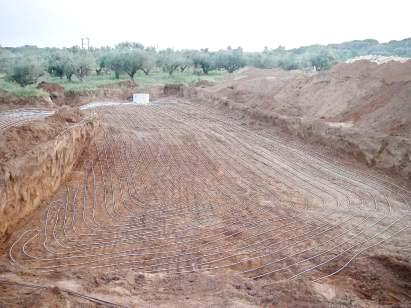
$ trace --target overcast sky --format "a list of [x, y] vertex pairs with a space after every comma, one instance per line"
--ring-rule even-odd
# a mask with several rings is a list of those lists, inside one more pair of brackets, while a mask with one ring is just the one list
[[82, 37], [89, 37], [92, 46], [113, 45], [122, 41], [138, 41], [147, 46], [170, 47], [179, 49], [188, 48], [206, 48], [215, 49], [241, 46], [246, 50], [261, 50], [264, 46], [275, 47], [281, 45], [290, 48], [313, 44], [339, 43], [345, 41], [357, 39], [373, 38], [383, 42], [411, 37], [411, 0], [391, 0], [387, 1], [371, 0], [242, 0], [117, 0], [113, 1], [95, 0], [0, 0], [0, 46], [18, 46], [27, 44], [41, 46], [69, 47], [75, 45], [80, 45]]

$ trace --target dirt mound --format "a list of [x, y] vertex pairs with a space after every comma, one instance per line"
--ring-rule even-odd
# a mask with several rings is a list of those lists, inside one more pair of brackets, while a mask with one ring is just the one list
[[180, 95], [183, 86], [180, 84], [167, 84], [164, 86], [163, 93], [166, 96], [173, 96]]
[[163, 92], [163, 86], [158, 86], [142, 87], [135, 84], [130, 81], [124, 81], [111, 85], [105, 85], [100, 87], [96, 90], [85, 93], [80, 94], [76, 93], [66, 93], [64, 101], [65, 104], [71, 106], [79, 106], [85, 104], [92, 103], [97, 101], [102, 102], [109, 101], [107, 102], [120, 101], [122, 102], [127, 101], [132, 101], [132, 97], [134, 93], [150, 93], [150, 100], [158, 98], [164, 95]]
[[40, 144], [52, 139], [63, 130], [71, 125], [80, 121], [84, 116], [82, 112], [76, 108], [62, 107], [54, 115], [50, 116], [44, 120], [40, 120], [31, 122], [30, 123], [8, 129], [4, 131], [0, 134], [0, 165], [9, 160], [23, 154], [38, 144]]
[[[217, 85], [205, 88], [195, 87], [184, 91], [185, 96], [211, 102], [219, 107], [234, 109], [257, 119], [285, 127], [290, 131], [301, 136], [307, 135], [312, 126], [316, 126], [323, 136], [328, 136], [331, 128], [337, 128], [339, 138], [350, 135], [350, 143], [359, 148], [364, 148], [364, 140], [379, 153], [384, 152], [386, 143], [391, 144], [396, 153], [390, 153], [377, 156], [368, 152], [363, 155], [367, 157], [372, 156], [369, 162], [383, 168], [393, 169], [407, 177], [411, 177], [411, 150], [409, 146], [411, 133], [411, 60], [403, 63], [393, 61], [381, 64], [363, 60], [350, 63], [338, 64], [329, 71], [316, 74], [298, 71], [264, 70], [253, 68], [245, 68], [230, 76]], [[397, 145], [394, 136], [404, 137]], [[347, 152], [353, 151], [348, 147]]]
[[196, 87], [206, 87], [213, 86], [217, 83], [206, 80], [200, 80], [193, 85]]
[[52, 98], [54, 97], [58, 98], [59, 97], [64, 97], [64, 87], [60, 85], [55, 83], [51, 83], [43, 81], [38, 84], [37, 88], [49, 93]]
[[8, 96], [10, 95], [0, 93], [0, 111], [4, 111], [7, 110], [20, 108], [25, 107], [30, 107], [30, 108], [34, 107], [53, 108], [55, 105], [50, 97], [24, 97]]
[[54, 83], [50, 83], [43, 81], [42, 82], [38, 84], [37, 88], [42, 90], [50, 94], [50, 97], [53, 102], [59, 104], [63, 104], [64, 102], [65, 93], [64, 91], [64, 87], [58, 84]]
[[65, 107], [62, 107], [53, 115], [49, 118], [52, 120], [56, 119], [57, 121], [70, 123], [76, 123], [80, 121], [84, 116], [84, 114], [81, 110], [77, 108], [72, 108], [67, 106], [63, 106]]
[[120, 81], [112, 84], [108, 84], [100, 86], [98, 87], [101, 88], [135, 88], [137, 85], [137, 83], [130, 80], [123, 80], [125, 81]]

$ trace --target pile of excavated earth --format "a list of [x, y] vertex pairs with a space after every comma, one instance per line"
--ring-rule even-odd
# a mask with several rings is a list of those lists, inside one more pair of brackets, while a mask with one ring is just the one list
[[379, 64], [365, 61], [337, 65], [327, 72], [313, 73], [245, 68], [216, 84], [202, 82], [190, 87], [170, 85], [152, 92], [161, 97], [148, 105], [137, 105], [124, 101], [136, 88], [121, 86], [118, 102], [98, 101], [98, 93], [90, 99], [65, 99], [53, 85], [42, 84], [54, 106], [18, 104], [0, 113], [0, 304], [9, 307], [53, 307], [92, 306], [127, 307], [246, 307], [269, 306], [316, 307], [366, 307], [382, 305], [405, 307], [411, 302], [411, 235], [409, 231], [411, 195], [410, 174], [411, 98], [411, 62], [390, 62]]
[[187, 89], [185, 95], [250, 116], [257, 121], [269, 122], [311, 143], [315, 142], [326, 145], [331, 145], [334, 149], [347, 153], [365, 161], [369, 165], [398, 174], [407, 179], [411, 178], [411, 60], [403, 63], [394, 61], [380, 64], [362, 60], [347, 64], [338, 64], [329, 71], [317, 74], [295, 71], [289, 72], [281, 70], [262, 70], [251, 68], [245, 68], [225, 81], [211, 87]]

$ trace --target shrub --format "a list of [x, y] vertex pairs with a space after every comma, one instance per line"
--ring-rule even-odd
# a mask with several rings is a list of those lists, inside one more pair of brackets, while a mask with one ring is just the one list
[[24, 87], [28, 85], [36, 83], [40, 77], [44, 74], [44, 70], [36, 61], [26, 60], [21, 60], [14, 64], [7, 75], [8, 79], [17, 83], [21, 86]]

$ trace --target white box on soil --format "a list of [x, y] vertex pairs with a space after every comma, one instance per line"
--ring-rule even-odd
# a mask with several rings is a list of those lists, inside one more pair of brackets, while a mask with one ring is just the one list
[[145, 93], [137, 93], [133, 94], [133, 103], [140, 104], [148, 104], [149, 102], [149, 94]]

